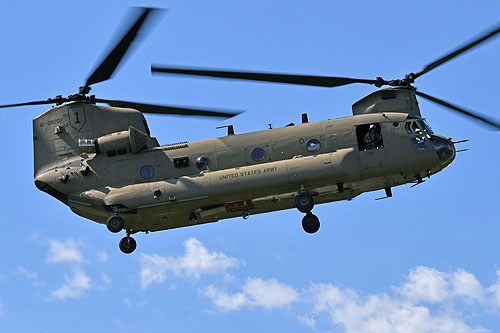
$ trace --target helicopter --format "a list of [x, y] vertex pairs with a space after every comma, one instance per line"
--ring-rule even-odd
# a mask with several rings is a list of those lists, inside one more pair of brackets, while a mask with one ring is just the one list
[[303, 213], [302, 228], [311, 235], [319, 230], [320, 220], [312, 211], [316, 204], [352, 199], [365, 192], [384, 190], [387, 198], [392, 196], [392, 187], [410, 183], [420, 184], [452, 163], [458, 151], [451, 139], [434, 133], [421, 114], [416, 96], [425, 98], [497, 129], [500, 125], [493, 120], [418, 91], [412, 85], [415, 79], [497, 34], [498, 28], [425, 67], [423, 71], [395, 80], [305, 76], [269, 73], [236, 72], [152, 66], [152, 73], [189, 74], [335, 87], [352, 83], [368, 83], [380, 88], [353, 104], [353, 116], [310, 123], [307, 114], [302, 114], [302, 123], [250, 133], [236, 134], [232, 126], [227, 126], [227, 136], [207, 140], [161, 145], [151, 134], [144, 114], [152, 113], [231, 118], [242, 111], [157, 105], [98, 98], [89, 94], [92, 85], [109, 79], [138, 35], [143, 25], [162, 10], [142, 7], [137, 18], [112, 50], [96, 68], [76, 94], [66, 97], [58, 96], [44, 100], [0, 106], [4, 108], [31, 105], [56, 104], [33, 121], [34, 165], [34, 182], [36, 187], [64, 203], [77, 215], [105, 225], [111, 233], [125, 232], [126, 236], [119, 241], [119, 249], [126, 254], [133, 253], [137, 245], [132, 235], [138, 232], [150, 232], [201, 224], [236, 217], [247, 218], [251, 215], [294, 208]]

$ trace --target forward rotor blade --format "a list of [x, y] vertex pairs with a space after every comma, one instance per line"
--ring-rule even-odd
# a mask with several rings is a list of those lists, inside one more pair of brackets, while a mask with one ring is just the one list
[[51, 99], [46, 99], [48, 100], [38, 101], [27, 102], [21, 103], [4, 105], [0, 105], [0, 108], [5, 108], [22, 106], [37, 105], [50, 104], [54, 104], [58, 101]]
[[105, 103], [111, 106], [117, 107], [130, 108], [137, 110], [144, 113], [177, 115], [192, 116], [204, 116], [211, 117], [230, 118], [243, 112], [243, 111], [215, 109], [205, 109], [171, 106], [147, 104], [114, 100], [99, 99], [95, 97], [95, 101], [101, 103]]
[[471, 112], [447, 102], [418, 91], [414, 92], [420, 96], [426, 99], [445, 107], [460, 113], [481, 122], [489, 126], [494, 128], [496, 130], [500, 130], [500, 125], [499, 123], [479, 115], [475, 113]]
[[137, 8], [141, 10], [141, 14], [131, 26], [127, 32], [95, 70], [88, 78], [85, 87], [88, 87], [93, 84], [109, 79], [117, 67], [132, 43], [136, 38], [139, 31], [150, 14], [154, 11], [158, 11], [158, 9], [148, 8]]
[[303, 85], [327, 87], [333, 87], [345, 85], [353, 83], [363, 83], [376, 85], [381, 84], [380, 80], [361, 79], [340, 77], [315, 76], [272, 73], [244, 72], [228, 71], [194, 68], [164, 67], [155, 65], [151, 65], [151, 69], [152, 73], [165, 73], [185, 75], [205, 76], [222, 78], [261, 81]]
[[500, 24], [493, 28], [493, 29], [471, 42], [444, 56], [427, 65], [423, 70], [413, 75], [413, 80], [428, 72], [441, 65], [463, 53], [469, 50], [485, 41], [494, 36], [500, 32]]

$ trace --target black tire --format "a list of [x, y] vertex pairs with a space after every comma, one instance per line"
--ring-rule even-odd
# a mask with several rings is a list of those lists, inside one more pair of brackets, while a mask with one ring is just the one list
[[320, 223], [319, 218], [315, 215], [311, 213], [307, 213], [303, 218], [302, 220], [302, 224], [304, 231], [310, 234], [312, 234], [318, 231], [320, 227]]
[[120, 216], [116, 215], [113, 215], [109, 217], [106, 224], [107, 224], [107, 227], [110, 232], [117, 233], [124, 229], [124, 222], [122, 218]]
[[314, 202], [312, 197], [308, 193], [304, 192], [298, 194], [295, 198], [295, 200], [296, 206], [299, 211], [303, 213], [307, 213], [311, 211], [312, 210], [314, 206]]
[[123, 238], [122, 238], [119, 243], [119, 247], [122, 252], [126, 254], [128, 254], [133, 253], [136, 248], [137, 244], [134, 238], [128, 236]]

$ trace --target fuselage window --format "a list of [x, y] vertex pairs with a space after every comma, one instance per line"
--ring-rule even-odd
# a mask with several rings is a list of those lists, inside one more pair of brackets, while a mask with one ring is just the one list
[[383, 141], [382, 137], [380, 124], [366, 124], [364, 125], [360, 125], [356, 127], [356, 133], [358, 145], [360, 151], [364, 151], [383, 148]]
[[155, 171], [153, 167], [149, 165], [146, 165], [141, 168], [140, 173], [141, 177], [145, 179], [149, 179], [153, 177], [155, 173]]
[[199, 157], [198, 158], [196, 161], [196, 165], [198, 169], [203, 170], [208, 169], [210, 162], [208, 158], [203, 156]]
[[263, 160], [265, 157], [265, 150], [262, 148], [256, 148], [251, 151], [251, 157], [254, 161], [258, 162]]
[[309, 152], [313, 153], [318, 151], [320, 149], [321, 145], [319, 140], [315, 139], [309, 139], [306, 144], [306, 148]]

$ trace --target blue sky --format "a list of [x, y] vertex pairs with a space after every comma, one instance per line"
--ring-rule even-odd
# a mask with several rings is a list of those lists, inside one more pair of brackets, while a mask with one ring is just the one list
[[[301, 215], [296, 209], [211, 224], [136, 236], [138, 248], [134, 254], [125, 256], [117, 248], [121, 235], [110, 234], [105, 227], [76, 216], [56, 200], [37, 190], [33, 184], [31, 120], [47, 108], [43, 106], [1, 110], [3, 160], [0, 164], [3, 238], [0, 254], [0, 331], [39, 331], [68, 332], [140, 330], [199, 332], [241, 331], [336, 332], [490, 332], [500, 331], [500, 253], [498, 141], [499, 135], [425, 101], [419, 101], [422, 112], [436, 132], [456, 139], [470, 139], [451, 166], [418, 187], [403, 186], [393, 189], [393, 199], [374, 201], [383, 193], [367, 193], [350, 202], [331, 203], [314, 207], [322, 223], [319, 233], [308, 235], [300, 228]], [[182, 105], [247, 109], [245, 113], [229, 121], [147, 116], [152, 133], [163, 144], [225, 135], [216, 127], [233, 123], [236, 133], [265, 129], [269, 123], [279, 126], [300, 121], [300, 114], [308, 111], [310, 122], [351, 115], [351, 105], [375, 88], [356, 84], [334, 89], [190, 78], [150, 76], [150, 63], [326, 75], [393, 79], [415, 71], [498, 22], [500, 5], [497, 1], [468, 2], [464, 1], [247, 1], [40, 1], [5, 0], [0, 3], [0, 105], [75, 93], [109, 46], [109, 41], [116, 35], [130, 5], [148, 5], [170, 9], [109, 81], [94, 85], [91, 92], [102, 98]], [[500, 37], [420, 78], [415, 84], [421, 91], [500, 119], [498, 97]]]

